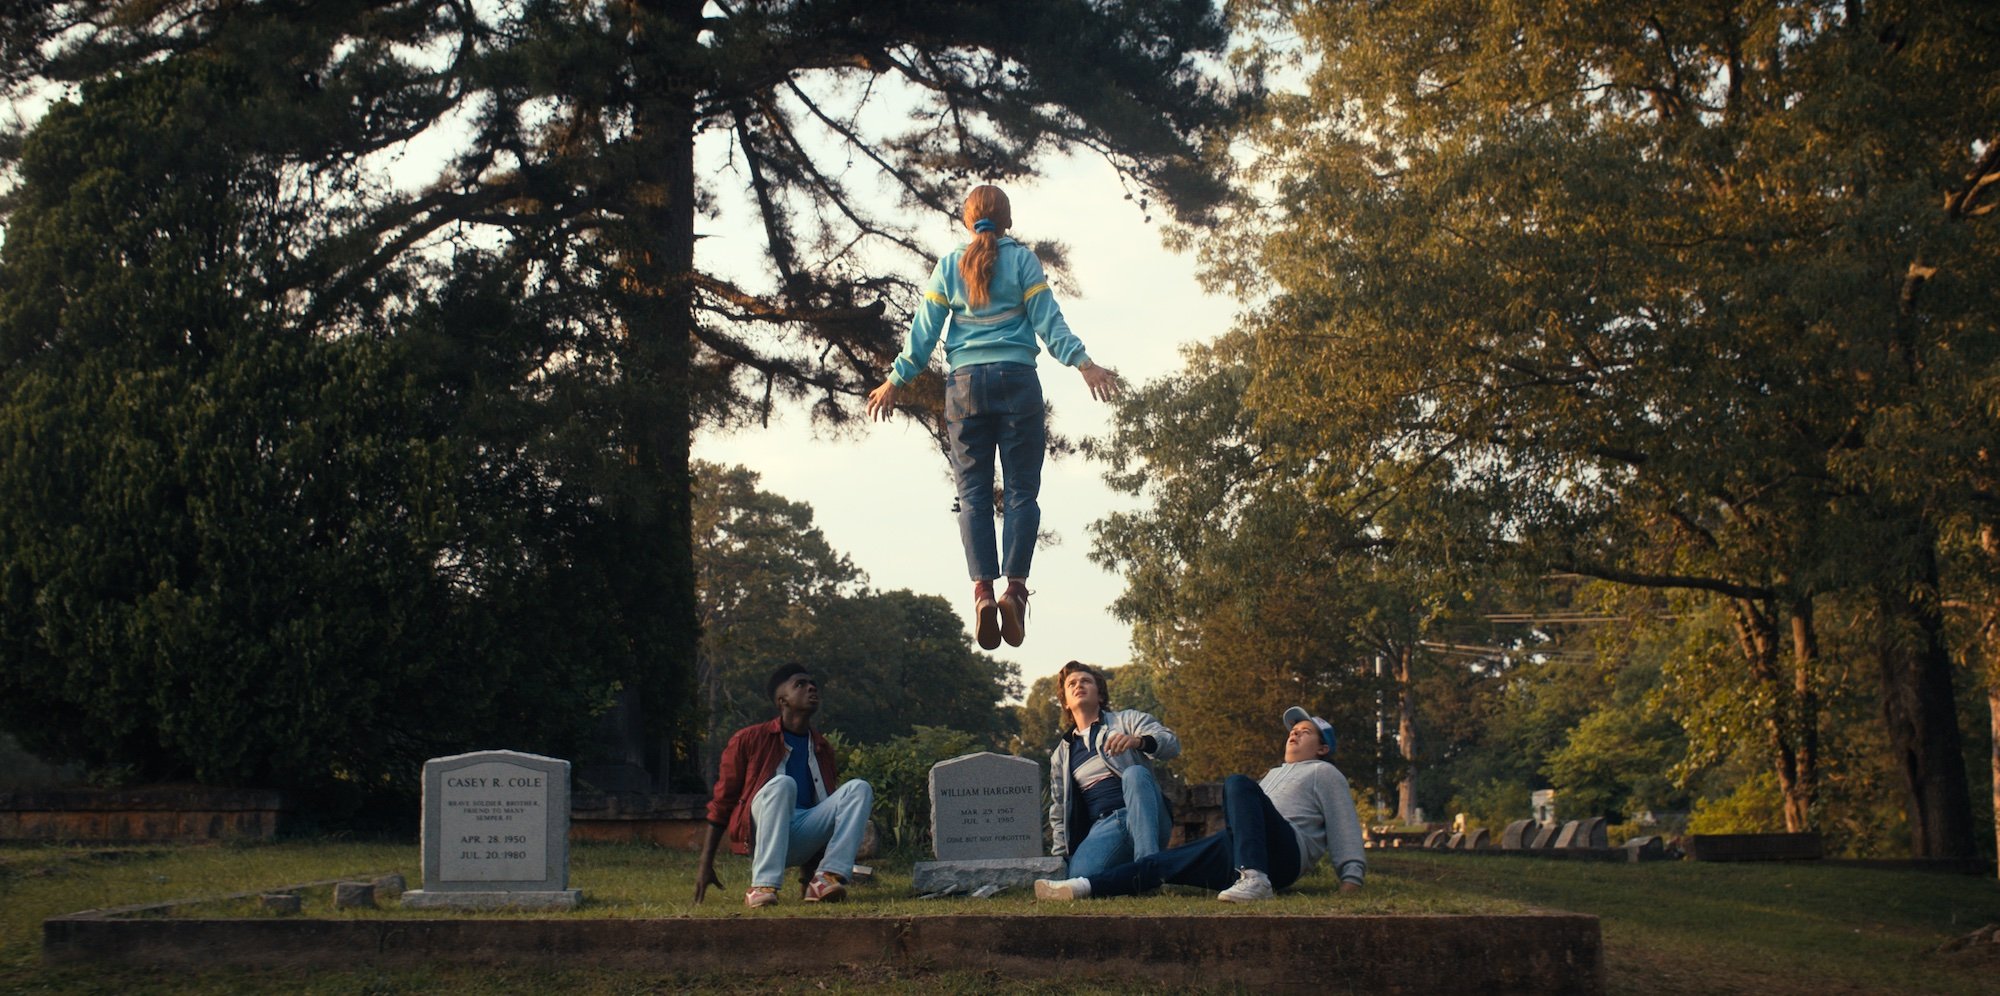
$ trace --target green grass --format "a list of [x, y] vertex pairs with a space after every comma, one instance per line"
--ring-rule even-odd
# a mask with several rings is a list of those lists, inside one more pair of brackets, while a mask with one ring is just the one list
[[[1323, 867], [1286, 896], [1248, 911], [1307, 915], [1503, 913], [1545, 909], [1597, 914], [1603, 921], [1608, 979], [1612, 992], [1993, 992], [2000, 957], [1935, 953], [1942, 942], [2000, 918], [2000, 887], [1992, 879], [1806, 865], [1606, 864], [1374, 851], [1368, 889], [1343, 897]], [[145, 970], [40, 965], [40, 922], [47, 917], [82, 910], [272, 889], [304, 882], [394, 871], [419, 881], [415, 845], [315, 840], [262, 845], [119, 849], [0, 847], [0, 993], [210, 993], [272, 991], [313, 993], [496, 992], [653, 993], [695, 988], [721, 991], [820, 990], [990, 993], [1002, 981], [1011, 992], [1074, 992], [1078, 987], [991, 979], [979, 973], [940, 973], [848, 968], [811, 980], [736, 980], [627, 971], [447, 968], [387, 971], [362, 968], [312, 974], [218, 969], [164, 976]], [[692, 904], [693, 855], [630, 845], [580, 845], [572, 852], [571, 881], [587, 898], [580, 911], [526, 915], [569, 917], [739, 917], [748, 862], [729, 855], [717, 869], [727, 886]], [[893, 857], [876, 861], [877, 879], [840, 906], [800, 905], [790, 884], [775, 914], [793, 916], [896, 916], [965, 913], [1035, 915], [1236, 915], [1246, 912], [1189, 889], [1150, 897], [1039, 905], [1024, 894], [1005, 893], [989, 900], [910, 898], [908, 861]], [[394, 918], [443, 915], [435, 911], [332, 911], [329, 887], [306, 892], [308, 917]], [[253, 900], [179, 905], [166, 916], [264, 916]]]

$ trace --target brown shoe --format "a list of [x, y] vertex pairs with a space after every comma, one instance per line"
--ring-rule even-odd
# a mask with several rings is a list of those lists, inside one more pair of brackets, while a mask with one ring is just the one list
[[1028, 609], [1028, 598], [1030, 593], [1021, 579], [1010, 579], [1007, 589], [998, 601], [999, 619], [999, 635], [1011, 646], [1020, 647], [1025, 635], [1025, 620]]
[[838, 876], [821, 870], [805, 888], [803, 898], [805, 902], [840, 902], [846, 898], [846, 886]]
[[999, 647], [1002, 637], [1002, 626], [1000, 609], [995, 600], [991, 581], [977, 581], [974, 586], [976, 629], [976, 639], [982, 649], [991, 650]]

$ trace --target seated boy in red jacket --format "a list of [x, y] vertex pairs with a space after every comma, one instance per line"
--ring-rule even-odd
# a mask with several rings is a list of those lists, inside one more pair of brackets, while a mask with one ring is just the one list
[[744, 902], [751, 909], [775, 904], [784, 869], [821, 857], [803, 895], [806, 902], [839, 901], [845, 898], [846, 887], [873, 806], [872, 786], [860, 780], [837, 783], [834, 751], [825, 738], [809, 725], [821, 702], [816, 681], [804, 666], [792, 663], [779, 668], [767, 682], [767, 691], [779, 711], [776, 719], [737, 730], [725, 747], [707, 813], [708, 824], [698, 871], [694, 900], [701, 903], [709, 885], [722, 886], [713, 866], [720, 838], [727, 832], [734, 852], [752, 856], [752, 876]]

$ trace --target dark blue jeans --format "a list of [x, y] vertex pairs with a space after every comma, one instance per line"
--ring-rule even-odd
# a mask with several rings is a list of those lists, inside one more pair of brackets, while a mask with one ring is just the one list
[[[1046, 444], [1043, 393], [1035, 368], [1027, 364], [999, 362], [969, 366], [949, 373], [944, 381], [950, 459], [957, 482], [961, 538], [971, 578], [976, 581], [1028, 576], [1039, 529], [1040, 514], [1038, 496]], [[996, 548], [994, 529], [994, 472], [997, 453], [1004, 488], [1001, 544]]]
[[1238, 867], [1266, 871], [1275, 889], [1283, 889], [1296, 881], [1301, 871], [1297, 837], [1289, 822], [1278, 812], [1256, 782], [1243, 775], [1232, 775], [1224, 782], [1225, 829], [1216, 834], [1141, 858], [1089, 877], [1091, 896], [1135, 895], [1153, 890], [1166, 883], [1222, 890], [1236, 883]]

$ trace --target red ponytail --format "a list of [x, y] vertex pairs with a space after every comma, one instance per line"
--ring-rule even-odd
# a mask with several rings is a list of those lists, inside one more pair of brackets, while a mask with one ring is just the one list
[[[970, 192], [963, 207], [962, 221], [975, 235], [959, 260], [959, 270], [966, 287], [968, 303], [973, 309], [984, 308], [990, 301], [990, 284], [997, 260], [999, 235], [1011, 227], [1011, 207], [1006, 195], [997, 186], [981, 185]], [[983, 221], [990, 222], [982, 231], [979, 224]]]

